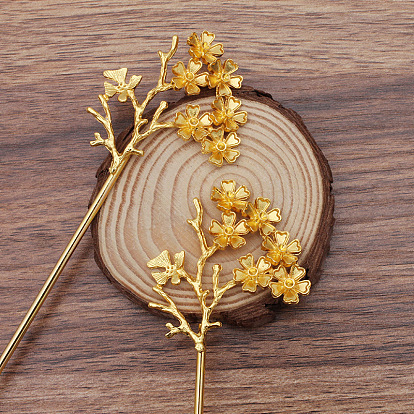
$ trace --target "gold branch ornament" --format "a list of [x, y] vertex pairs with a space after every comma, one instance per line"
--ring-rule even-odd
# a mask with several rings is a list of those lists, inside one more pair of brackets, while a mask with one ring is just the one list
[[[193, 228], [197, 235], [200, 245], [201, 254], [197, 262], [197, 266], [191, 274], [185, 270], [185, 251], [175, 253], [173, 262], [167, 249], [146, 264], [150, 268], [161, 268], [165, 271], [151, 273], [157, 284], [152, 289], [164, 299], [163, 303], [149, 303], [150, 307], [172, 315], [179, 321], [178, 327], [170, 323], [165, 324], [169, 330], [166, 335], [169, 339], [180, 332], [193, 339], [197, 353], [197, 369], [194, 414], [203, 414], [206, 334], [211, 327], [221, 327], [221, 322], [209, 320], [214, 310], [223, 296], [228, 290], [240, 285], [242, 290], [253, 295], [259, 287], [263, 289], [269, 288], [274, 298], [282, 297], [284, 303], [295, 304], [299, 302], [299, 294], [308, 295], [312, 283], [304, 278], [307, 272], [297, 264], [298, 256], [301, 252], [300, 240], [295, 239], [289, 242], [289, 232], [276, 230], [275, 226], [281, 219], [280, 209], [275, 208], [269, 209], [271, 202], [268, 198], [259, 197], [252, 203], [248, 202], [250, 191], [243, 185], [237, 188], [234, 180], [224, 180], [219, 188], [214, 187], [211, 194], [211, 199], [217, 202], [217, 208], [222, 211], [221, 222], [213, 219], [209, 227], [209, 232], [213, 237], [212, 243], [208, 242], [202, 226], [203, 216], [203, 208], [199, 199], [194, 197], [196, 217], [187, 221]], [[219, 264], [212, 265], [212, 292], [203, 288], [203, 274], [206, 262], [215, 253], [228, 247], [237, 249], [247, 244], [246, 235], [259, 231], [263, 240], [262, 249], [267, 253], [255, 260], [251, 253], [239, 258], [240, 268], [233, 268], [233, 278], [226, 283], [220, 284], [220, 273], [223, 267]], [[163, 290], [168, 281], [177, 286], [183, 279], [191, 286], [199, 302], [201, 319], [196, 333], [176, 305], [172, 297]]]
[[[87, 109], [104, 127], [107, 137], [103, 137], [97, 132], [94, 140], [89, 143], [93, 146], [104, 146], [111, 154], [112, 160], [109, 170], [109, 175], [43, 286], [0, 358], [0, 373], [2, 372], [57, 280], [86, 231], [106, 199], [110, 191], [132, 155], [144, 156], [144, 152], [137, 147], [139, 143], [159, 130], [167, 128], [177, 128], [178, 136], [186, 140], [192, 138], [200, 144], [203, 153], [210, 154], [209, 161], [217, 166], [221, 166], [223, 162], [234, 163], [241, 153], [234, 148], [239, 145], [240, 139], [236, 134], [237, 129], [247, 121], [247, 113], [238, 110], [242, 102], [232, 96], [232, 88], [241, 88], [242, 77], [234, 73], [239, 67], [231, 58], [223, 62], [219, 59], [225, 52], [221, 43], [212, 44], [216, 35], [205, 30], [199, 38], [195, 32], [187, 40], [191, 58], [186, 66], [183, 62], [176, 63], [172, 68], [171, 80], [167, 80], [168, 63], [173, 58], [178, 46], [178, 36], [173, 36], [170, 50], [166, 53], [159, 51], [161, 70], [156, 84], [140, 101], [135, 92], [141, 81], [142, 76], [132, 75], [127, 82], [127, 68], [105, 71], [104, 75], [107, 80], [104, 84], [105, 93], [98, 96], [104, 111], [104, 115], [91, 108]], [[183, 89], [187, 95], [196, 95], [205, 87], [216, 90], [216, 96], [212, 104], [212, 111], [199, 116], [200, 110], [199, 105], [187, 105], [185, 114], [177, 113], [173, 122], [160, 122], [160, 117], [168, 105], [166, 101], [161, 101], [150, 120], [144, 116], [149, 103], [160, 93], [173, 89], [178, 91]], [[109, 100], [115, 96], [121, 102], [131, 101], [134, 111], [134, 125], [131, 139], [121, 153], [117, 148], [109, 105]], [[201, 279], [195, 279], [194, 286], [201, 286]], [[184, 258], [177, 257], [176, 268]], [[211, 251], [206, 248], [206, 259]], [[206, 71], [200, 73], [204, 66]], [[204, 330], [211, 326], [205, 325]]]

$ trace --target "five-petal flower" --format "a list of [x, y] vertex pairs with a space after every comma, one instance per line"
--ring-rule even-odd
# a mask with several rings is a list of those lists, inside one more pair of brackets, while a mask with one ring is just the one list
[[239, 269], [237, 268], [233, 270], [234, 277], [233, 277], [235, 281], [243, 283], [242, 288], [245, 291], [256, 292], [257, 286], [258, 284], [264, 288], [268, 286], [270, 281], [273, 276], [269, 272], [271, 268], [271, 264], [268, 259], [262, 256], [258, 260], [256, 266], [254, 264], [254, 259], [252, 254], [245, 255], [247, 256], [242, 256], [239, 260], [240, 264], [242, 265], [243, 269]]
[[289, 267], [296, 263], [298, 258], [295, 255], [301, 254], [301, 246], [299, 240], [296, 239], [289, 243], [289, 233], [285, 231], [276, 231], [274, 234], [272, 240], [269, 236], [265, 236], [262, 244], [262, 248], [268, 251], [267, 257], [275, 267], [280, 264], [286, 267]]
[[243, 185], [236, 190], [236, 184], [234, 180], [223, 180], [221, 183], [221, 189], [213, 187], [211, 194], [211, 200], [217, 201], [217, 208], [223, 211], [228, 211], [232, 210], [239, 211], [243, 211], [247, 204], [246, 200], [250, 197], [250, 193], [247, 188]]
[[229, 163], [234, 163], [241, 153], [238, 150], [232, 149], [240, 144], [240, 140], [235, 132], [230, 133], [224, 138], [224, 128], [218, 128], [210, 131], [211, 140], [207, 138], [203, 141], [202, 146], [202, 152], [206, 154], [211, 152], [212, 153], [209, 159], [210, 162], [218, 166], [222, 166], [223, 162], [223, 158]]
[[202, 62], [190, 59], [186, 70], [183, 62], [179, 62], [172, 67], [172, 71], [175, 76], [171, 81], [175, 90], [181, 89], [184, 87], [187, 95], [194, 95], [199, 94], [200, 90], [199, 86], [207, 86], [208, 82], [208, 74], [206, 73], [196, 74], [202, 68]]
[[240, 235], [245, 235], [250, 232], [247, 227], [244, 219], [235, 224], [236, 220], [236, 213], [232, 212], [222, 213], [222, 222], [224, 223], [219, 223], [217, 220], [213, 219], [210, 226], [209, 231], [214, 237], [214, 243], [217, 244], [220, 249], [224, 249], [225, 247], [229, 245], [233, 248], [238, 248], [246, 244], [246, 240]]
[[192, 136], [197, 141], [202, 141], [209, 133], [206, 127], [211, 126], [212, 122], [212, 116], [208, 113], [204, 113], [199, 119], [200, 105], [193, 105], [189, 104], [186, 108], [186, 115], [184, 115], [180, 112], [177, 113], [175, 119], [174, 124], [178, 129], [178, 135], [185, 140], [189, 140]]
[[171, 278], [171, 283], [176, 285], [180, 283], [180, 277], [184, 276], [183, 263], [184, 265], [185, 252], [183, 251], [174, 255], [174, 265], [171, 261], [170, 255], [168, 251], [164, 250], [162, 253], [147, 263], [147, 266], [151, 268], [165, 268], [165, 272], [153, 272], [152, 275], [156, 281], [158, 285], [163, 286]]
[[110, 98], [111, 97], [118, 93], [119, 94], [118, 99], [121, 102], [125, 102], [128, 97], [128, 91], [133, 90], [140, 82], [143, 76], [132, 75], [128, 83], [126, 83], [127, 68], [122, 68], [117, 70], [106, 70], [103, 74], [105, 77], [118, 83], [117, 85], [114, 85], [109, 82], [104, 82], [105, 91], [105, 95]]
[[306, 272], [305, 269], [294, 264], [291, 268], [289, 274], [284, 266], [280, 266], [274, 270], [273, 275], [278, 281], [269, 283], [269, 287], [271, 288], [272, 294], [275, 298], [279, 297], [283, 295], [283, 302], [290, 304], [295, 304], [299, 302], [299, 293], [305, 295], [309, 294], [311, 283], [309, 280], [300, 280], [305, 276]]
[[220, 55], [221, 56], [224, 52], [222, 43], [219, 43], [212, 45], [215, 35], [207, 31], [203, 31], [199, 39], [197, 34], [193, 33], [187, 40], [188, 45], [190, 46], [189, 53], [195, 60], [202, 59], [203, 63], [209, 64], [214, 63]]
[[212, 104], [214, 111], [212, 115], [215, 126], [224, 125], [225, 132], [236, 131], [239, 127], [239, 125], [244, 125], [247, 121], [247, 112], [243, 111], [235, 112], [241, 105], [241, 101], [233, 96], [227, 97], [225, 101], [222, 96], [216, 98]]
[[270, 205], [270, 200], [266, 198], [258, 197], [255, 201], [254, 205], [249, 202], [244, 212], [244, 214], [248, 216], [247, 223], [252, 232], [259, 230], [262, 235], [269, 235], [275, 231], [275, 227], [269, 223], [274, 222], [278, 223], [281, 219], [280, 210], [276, 208], [269, 211], [267, 211]]
[[241, 75], [231, 76], [231, 74], [237, 70], [238, 66], [233, 60], [229, 59], [225, 60], [223, 66], [219, 58], [215, 62], [209, 65], [209, 69], [211, 73], [208, 76], [209, 88], [216, 88], [216, 96], [228, 96], [233, 95], [231, 91], [230, 86], [236, 88], [240, 88], [243, 79]]

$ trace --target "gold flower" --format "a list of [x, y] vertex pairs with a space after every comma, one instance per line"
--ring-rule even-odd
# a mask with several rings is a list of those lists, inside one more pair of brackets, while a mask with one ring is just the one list
[[248, 233], [249, 229], [247, 228], [245, 220], [241, 220], [235, 225], [236, 217], [236, 213], [232, 212], [222, 213], [222, 219], [223, 223], [219, 223], [218, 221], [213, 219], [210, 226], [209, 231], [214, 237], [214, 243], [218, 245], [220, 249], [224, 249], [225, 247], [229, 245], [233, 248], [238, 248], [246, 244], [245, 239], [240, 235], [244, 235]]
[[301, 249], [300, 242], [296, 239], [288, 244], [289, 238], [289, 233], [281, 231], [276, 231], [273, 236], [273, 241], [269, 236], [265, 236], [262, 244], [262, 248], [268, 251], [267, 256], [273, 265], [277, 266], [278, 264], [282, 264], [284, 266], [289, 267], [298, 261], [296, 255], [301, 254]]
[[223, 180], [221, 183], [221, 189], [213, 187], [211, 194], [211, 200], [218, 201], [217, 208], [223, 211], [229, 211], [233, 209], [236, 211], [243, 211], [247, 204], [246, 200], [250, 197], [250, 193], [247, 188], [243, 185], [236, 190], [236, 184], [234, 180]]
[[208, 86], [208, 74], [206, 73], [196, 74], [202, 68], [202, 62], [191, 59], [190, 58], [187, 69], [185, 68], [184, 63], [180, 61], [172, 67], [172, 71], [177, 77], [173, 77], [171, 81], [175, 90], [178, 90], [184, 87], [187, 95], [193, 95], [198, 94], [200, 90], [199, 86]]
[[243, 282], [242, 289], [245, 291], [256, 292], [257, 286], [258, 284], [264, 288], [269, 285], [269, 283], [273, 276], [269, 272], [271, 267], [271, 263], [263, 256], [258, 259], [256, 266], [254, 264], [254, 259], [251, 253], [245, 256], [242, 256], [239, 260], [240, 264], [242, 265], [243, 269], [237, 269], [237, 268], [233, 270], [234, 276], [234, 280], [238, 282]]
[[241, 101], [232, 96], [229, 97], [224, 101], [223, 97], [219, 96], [212, 104], [212, 108], [215, 110], [212, 115], [214, 123], [216, 126], [223, 124], [226, 132], [235, 131], [239, 128], [239, 124], [242, 125], [247, 122], [247, 112], [243, 111], [235, 112], [241, 105]]
[[114, 85], [108, 82], [104, 82], [105, 92], [105, 96], [111, 97], [118, 93], [119, 94], [118, 99], [121, 102], [125, 102], [128, 97], [128, 91], [134, 89], [140, 83], [142, 76], [132, 75], [127, 85], [126, 82], [127, 68], [123, 68], [116, 70], [110, 70], [104, 71], [103, 75], [107, 78], [114, 81], [118, 83], [118, 85]]
[[224, 139], [224, 130], [221, 128], [215, 130], [214, 129], [210, 131], [211, 141], [207, 138], [203, 141], [202, 146], [202, 152], [206, 154], [211, 152], [212, 154], [209, 159], [210, 162], [219, 166], [222, 166], [223, 162], [223, 158], [229, 163], [234, 163], [241, 153], [238, 150], [232, 149], [240, 144], [240, 140], [234, 131], [230, 133]]
[[189, 53], [195, 60], [202, 59], [203, 63], [209, 64], [215, 62], [219, 56], [221, 56], [224, 52], [222, 43], [219, 43], [212, 45], [215, 35], [207, 31], [203, 31], [199, 39], [196, 33], [193, 33], [187, 40], [188, 45], [190, 46]]
[[165, 268], [165, 271], [160, 273], [154, 272], [152, 274], [158, 285], [164, 285], [171, 278], [171, 283], [176, 285], [180, 284], [180, 277], [184, 275], [183, 268], [185, 253], [186, 252], [182, 251], [174, 255], [174, 264], [172, 264], [169, 252], [165, 249], [161, 254], [147, 263], [147, 266], [151, 268]]
[[208, 76], [209, 88], [216, 88], [216, 96], [229, 96], [232, 94], [230, 86], [236, 88], [240, 88], [243, 79], [242, 76], [231, 76], [231, 74], [237, 70], [238, 66], [233, 60], [229, 59], [225, 61], [223, 67], [219, 58], [215, 62], [209, 65], [209, 69], [211, 73]]
[[283, 294], [283, 302], [290, 304], [294, 304], [299, 302], [299, 293], [305, 295], [309, 294], [311, 283], [309, 280], [300, 280], [305, 276], [306, 272], [304, 268], [300, 267], [295, 264], [291, 267], [289, 275], [287, 272], [285, 267], [280, 266], [274, 270], [273, 274], [279, 282], [270, 282], [269, 287], [271, 288], [272, 294], [275, 298], [279, 297]]
[[266, 198], [258, 197], [255, 201], [254, 205], [249, 202], [244, 212], [249, 217], [247, 220], [247, 224], [252, 232], [259, 230], [262, 235], [268, 235], [276, 230], [274, 226], [269, 223], [274, 222], [278, 222], [281, 220], [280, 209], [275, 208], [267, 212], [267, 210], [270, 205], [270, 200]]
[[189, 104], [186, 108], [186, 116], [179, 112], [177, 113], [175, 118], [174, 125], [179, 128], [178, 135], [185, 140], [189, 140], [193, 136], [196, 141], [201, 141], [210, 133], [204, 128], [212, 125], [212, 119], [209, 113], [203, 114], [199, 119], [198, 117], [200, 110], [200, 105], [193, 105]]

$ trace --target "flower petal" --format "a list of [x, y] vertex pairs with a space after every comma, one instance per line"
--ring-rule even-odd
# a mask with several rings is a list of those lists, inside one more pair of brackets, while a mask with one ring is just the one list
[[236, 146], [240, 144], [240, 139], [235, 132], [230, 132], [232, 133], [229, 133], [226, 140], [226, 144], [231, 147], [232, 147]]
[[311, 283], [309, 280], [305, 280], [297, 283], [296, 283], [295, 287], [297, 292], [302, 294], [305, 295], [309, 294]]
[[245, 111], [241, 111], [234, 114], [233, 119], [235, 121], [240, 124], [245, 124], [247, 121], [247, 112]]
[[288, 278], [288, 275], [286, 270], [284, 266], [279, 266], [273, 271], [273, 275], [278, 281], [283, 282]]
[[273, 233], [275, 231], [275, 227], [272, 225], [266, 222], [263, 222], [261, 226], [261, 230], [264, 235], [268, 235]]
[[236, 184], [234, 180], [223, 180], [221, 183], [221, 185], [222, 189], [226, 192], [234, 192], [236, 188]]
[[239, 248], [244, 245], [246, 244], [246, 240], [240, 236], [234, 235], [229, 238], [229, 244], [230, 244], [232, 248]]
[[114, 96], [117, 92], [118, 90], [116, 86], [108, 82], [104, 82], [105, 94], [109, 97], [110, 97]]
[[267, 213], [268, 215], [269, 221], [274, 222], [278, 222], [282, 219], [281, 218], [280, 210], [276, 208], [271, 210]]
[[268, 259], [267, 259], [263, 256], [262, 256], [258, 259], [257, 264], [257, 268], [260, 274], [261, 273], [264, 273], [271, 268], [271, 264]]
[[179, 111], [176, 115], [174, 122], [174, 125], [177, 127], [182, 127], [187, 125], [187, 120], [185, 116], [180, 112]]
[[213, 188], [211, 194], [211, 200], [214, 201], [218, 201], [222, 199], [223, 197], [223, 193], [218, 188], [214, 187]]
[[202, 153], [206, 154], [213, 151], [215, 148], [215, 144], [211, 141], [207, 139], [205, 139], [202, 143]]
[[181, 284], [180, 283], [180, 275], [176, 272], [174, 272], [171, 278], [171, 283], [175, 285]]
[[234, 229], [234, 233], [244, 235], [249, 233], [250, 231], [246, 223], [246, 220], [243, 219], [238, 222]]
[[265, 236], [263, 240], [262, 247], [263, 250], [271, 251], [276, 249], [276, 246], [270, 238], [270, 237]]
[[126, 102], [128, 97], [127, 90], [121, 90], [123, 91], [119, 94], [118, 99], [119, 102]]
[[164, 250], [163, 252], [156, 257], [147, 262], [147, 266], [150, 268], [165, 267], [171, 265], [171, 261], [170, 256], [168, 250]]
[[270, 274], [259, 274], [257, 277], [257, 281], [260, 286], [264, 288], [268, 286], [270, 281], [271, 281], [272, 277]]
[[242, 80], [243, 82], [243, 77], [241, 76], [234, 76], [233, 78], [232, 76], [228, 84], [234, 88], [241, 88]]
[[241, 106], [241, 100], [238, 99], [233, 96], [232, 96], [227, 99], [227, 107], [234, 112]]
[[128, 88], [130, 89], [134, 89], [140, 82], [142, 78], [142, 76], [132, 75], [128, 84]]
[[156, 273], [158, 272], [153, 272], [152, 275], [155, 280], [156, 280], [157, 284], [161, 285], [165, 285], [165, 284], [168, 280], [168, 276], [167, 272], [162, 272]]
[[218, 166], [222, 166], [223, 162], [223, 156], [221, 152], [213, 152], [209, 159], [210, 162]]
[[201, 142], [207, 135], [208, 137], [208, 131], [207, 131], [203, 128], [197, 128], [195, 129], [197, 130], [193, 131], [193, 135], [194, 139], [198, 142]]
[[286, 289], [283, 283], [279, 282], [270, 282], [269, 284], [269, 288], [270, 286], [272, 292], [272, 296], [276, 298], [281, 296], [281, 295], [285, 293]]
[[217, 143], [221, 141], [223, 141], [224, 131], [222, 128], [216, 128], [218, 129], [213, 129], [210, 131], [210, 135], [212, 139], [215, 143]]
[[183, 62], [180, 61], [174, 65], [171, 70], [172, 70], [173, 74], [177, 75], [179, 77], [185, 77], [186, 71], [185, 67]]
[[221, 83], [218, 84], [216, 94], [218, 96], [230, 96], [232, 93], [230, 87], [226, 84], [221, 82]]
[[278, 246], [279, 245], [286, 245], [289, 239], [289, 233], [285, 231], [278, 231], [276, 232], [275, 233], [274, 238]]
[[269, 207], [271, 203], [269, 199], [261, 197], [257, 197], [259, 198], [256, 198], [255, 203], [257, 209], [262, 212], [266, 211], [268, 207]]
[[212, 108], [217, 110], [221, 112], [225, 110], [224, 99], [221, 97], [219, 97], [215, 99], [212, 104]]
[[174, 257], [174, 263], [177, 268], [177, 269], [181, 269], [183, 266], [184, 261], [185, 257], [185, 252], [183, 251], [180, 252], [175, 254]]
[[194, 32], [189, 36], [187, 40], [187, 44], [190, 46], [197, 47], [200, 42], [198, 38], [198, 35]]
[[222, 222], [224, 226], [229, 226], [233, 227], [234, 224], [236, 219], [236, 213], [232, 212], [224, 212], [226, 213], [222, 213]]
[[222, 226], [217, 220], [213, 219], [210, 226], [209, 231], [212, 235], [216, 235], [223, 234], [223, 228]]
[[290, 276], [296, 281], [298, 281], [303, 278], [306, 274], [306, 270], [300, 266], [294, 265], [290, 270]]
[[188, 65], [188, 71], [194, 74], [198, 72], [198, 70], [200, 70], [202, 66], [202, 62], [198, 61], [194, 59], [190, 59]]
[[215, 241], [214, 242], [218, 244], [221, 249], [224, 249], [229, 243], [228, 237], [224, 235], [222, 235], [213, 240]]
[[172, 81], [173, 86], [175, 90], [178, 90], [182, 88], [186, 85], [187, 81], [183, 78], [179, 77], [173, 77], [171, 83]]
[[292, 289], [286, 289], [286, 290], [283, 296], [283, 302], [287, 303], [288, 304], [295, 304], [299, 302], [299, 297], [297, 293]]
[[287, 249], [288, 252], [293, 254], [297, 254], [301, 253], [301, 246], [299, 240], [295, 239], [295, 240], [288, 244]]
[[231, 59], [227, 59], [224, 64], [223, 67], [223, 72], [227, 74], [230, 74], [234, 72], [238, 69], [238, 65]]
[[292, 266], [293, 264], [297, 262], [298, 258], [297, 257], [293, 255], [288, 253], [284, 253], [282, 256], [281, 261], [288, 267]]
[[211, 44], [215, 37], [215, 34], [207, 31], [203, 31], [201, 35], [201, 42]]
[[218, 44], [212, 45], [209, 49], [209, 54], [211, 54], [215, 56], [221, 56], [224, 52], [223, 45], [220, 43], [216, 43]]
[[200, 93], [200, 88], [193, 82], [188, 82], [185, 88], [185, 90], [187, 95], [195, 95]]
[[185, 140], [189, 140], [191, 138], [192, 134], [192, 129], [189, 127], [182, 127], [184, 128], [180, 128], [177, 132], [180, 137]]
[[128, 69], [126, 68], [120, 68], [122, 69], [114, 70], [107, 70], [103, 72], [104, 77], [115, 81], [119, 84], [125, 83], [125, 81]]
[[246, 269], [248, 269], [254, 266], [254, 259], [252, 254], [248, 254], [245, 256], [243, 256], [238, 259], [241, 265]]
[[239, 187], [236, 192], [236, 197], [239, 199], [246, 199], [250, 197], [250, 193], [246, 186], [243, 185]]
[[186, 113], [187, 117], [191, 118], [194, 117], [198, 117], [198, 115], [200, 111], [200, 106], [198, 105], [194, 105], [188, 104], [186, 108]]
[[234, 273], [233, 279], [238, 282], [243, 281], [247, 278], [248, 278], [248, 276], [246, 272], [240, 269], [236, 269], [238, 268], [234, 269], [233, 270], [233, 275]]
[[213, 121], [211, 115], [212, 114], [206, 113], [202, 115], [199, 120], [200, 125], [202, 125], [204, 127], [209, 126], [211, 125]]
[[230, 149], [226, 151], [225, 151], [223, 155], [227, 162], [230, 163], [234, 163], [239, 156], [240, 156], [240, 152], [237, 150]]
[[209, 82], [208, 74], [207, 73], [203, 73], [199, 75], [195, 78], [195, 80], [196, 84], [200, 86], [204, 87], [208, 86]]
[[253, 280], [255, 279], [249, 278], [251, 279], [245, 280], [247, 281], [243, 284], [242, 289], [245, 291], [256, 292], [257, 288], [257, 283]]

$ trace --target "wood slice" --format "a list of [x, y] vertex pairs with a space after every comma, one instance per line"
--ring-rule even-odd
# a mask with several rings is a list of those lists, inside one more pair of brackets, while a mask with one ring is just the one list
[[[204, 208], [203, 226], [211, 245], [208, 229], [212, 218], [220, 220], [221, 213], [210, 199], [212, 186], [219, 187], [222, 180], [234, 179], [238, 185], [246, 185], [251, 193], [251, 201], [260, 196], [270, 198], [273, 207], [281, 209], [282, 221], [276, 225], [279, 230], [285, 230], [301, 241], [303, 250], [298, 263], [307, 269], [307, 277], [314, 283], [318, 280], [317, 272], [328, 249], [333, 220], [333, 197], [331, 193], [332, 176], [328, 163], [298, 115], [294, 111], [284, 108], [267, 94], [245, 87], [233, 94], [243, 101], [241, 109], [248, 112], [248, 122], [237, 131], [242, 143], [238, 147], [241, 153], [235, 164], [225, 164], [220, 168], [208, 162], [208, 155], [200, 153], [201, 145], [193, 140], [185, 142], [178, 137], [176, 129], [161, 130], [142, 143], [140, 147], [145, 153], [144, 157], [132, 157], [92, 225], [96, 261], [104, 273], [113, 283], [130, 297], [147, 307], [149, 301], [162, 302], [161, 298], [152, 290], [155, 282], [146, 263], [166, 249], [172, 254], [185, 250], [185, 265], [186, 271], [193, 275], [200, 252], [197, 236], [186, 220], [195, 217], [193, 198], [198, 196]], [[271, 297], [269, 289], [263, 290], [259, 287], [255, 294], [244, 292], [237, 285], [223, 297], [214, 314], [217, 319], [240, 325], [258, 325], [273, 319], [278, 301]], [[264, 254], [261, 248], [262, 239], [258, 233], [246, 235], [247, 244], [239, 250], [229, 248], [218, 252], [208, 260], [205, 270], [205, 286], [210, 287], [212, 264], [219, 263], [224, 267], [219, 280], [224, 283], [232, 278], [232, 268], [239, 267], [238, 258], [250, 252], [257, 258]], [[199, 313], [199, 304], [189, 285], [184, 281], [178, 286], [167, 284], [165, 289], [174, 299], [179, 309], [189, 318], [196, 318]], [[200, 105], [202, 113], [211, 109], [214, 91], [207, 91], [202, 95], [185, 98], [169, 107], [163, 115], [163, 120], [173, 120], [176, 112], [184, 112], [188, 102]], [[108, 175], [109, 157], [98, 171], [97, 192]], [[130, 128], [117, 139], [120, 148], [130, 140]]]

